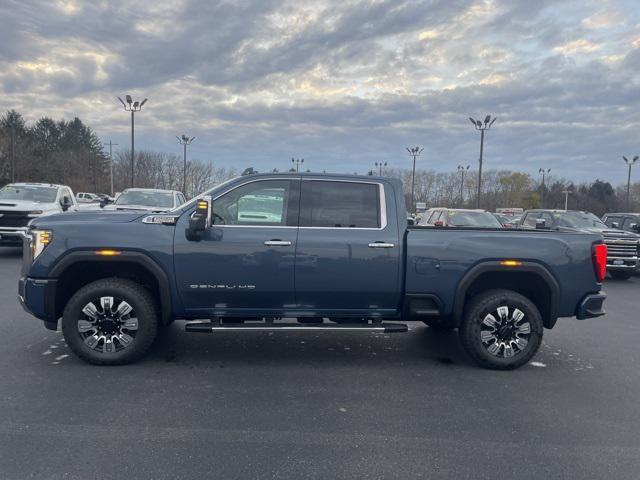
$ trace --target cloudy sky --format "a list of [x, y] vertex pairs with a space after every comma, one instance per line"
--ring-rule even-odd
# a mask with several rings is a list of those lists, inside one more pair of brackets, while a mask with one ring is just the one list
[[45, 114], [57, 118], [80, 116], [104, 139], [127, 145], [130, 121], [115, 96], [129, 93], [136, 99], [150, 98], [143, 112], [136, 117], [136, 143], [139, 147], [181, 153], [174, 135], [186, 133], [197, 137], [191, 148], [192, 156], [226, 166], [288, 169], [291, 156], [302, 157], [311, 170], [366, 172], [378, 160], [397, 168], [411, 166], [404, 147], [418, 143], [425, 149], [419, 165], [441, 171], [454, 170], [459, 163], [477, 165], [479, 137], [467, 117], [498, 116], [485, 145], [486, 168], [510, 168], [536, 173], [539, 167], [550, 168], [554, 174], [580, 180], [605, 179], [621, 184], [627, 177], [621, 155], [640, 155], [640, 3], [636, 0], [423, 0], [227, 0], [140, 0], [134, 1], [0, 0], [0, 110], [15, 108], [32, 120]]

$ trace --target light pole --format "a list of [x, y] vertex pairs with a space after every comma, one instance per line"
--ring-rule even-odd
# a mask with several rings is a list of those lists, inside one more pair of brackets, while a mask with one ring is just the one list
[[631, 168], [639, 158], [640, 157], [636, 155], [633, 159], [629, 160], [627, 157], [623, 156], [622, 157], [625, 162], [628, 166], [628, 172], [627, 193], [627, 197], [626, 201], [627, 205], [627, 210], [629, 210], [630, 206], [630, 186], [631, 172]]
[[117, 97], [123, 105], [125, 111], [131, 112], [131, 187], [135, 186], [134, 185], [134, 116], [135, 112], [142, 110], [143, 105], [148, 101], [146, 97], [142, 102], [134, 101], [130, 95], [125, 95], [126, 103], [119, 97]]
[[303, 158], [299, 159], [292, 158], [291, 160], [294, 165], [295, 163], [295, 171], [298, 172], [299, 172], [299, 165], [305, 162]]
[[187, 146], [191, 144], [195, 137], [189, 137], [184, 134], [180, 137], [176, 136], [179, 143], [183, 145], [183, 187], [182, 192], [185, 196], [187, 195], [186, 190], [186, 182], [187, 160], [186, 162], [187, 154]]
[[550, 173], [551, 169], [550, 168], [546, 170], [542, 168], [539, 168], [539, 172], [542, 176], [541, 197], [541, 207], [544, 208], [544, 203], [545, 183], [545, 179], [546, 175]]
[[476, 208], [480, 208], [481, 197], [482, 175], [483, 155], [483, 151], [484, 135], [486, 130], [489, 130], [497, 118], [495, 116], [492, 120], [490, 114], [485, 117], [484, 123], [480, 120], [476, 120], [470, 116], [469, 119], [474, 126], [476, 130], [480, 131], [481, 135], [479, 164], [477, 196], [476, 203]]
[[460, 196], [460, 203], [462, 206], [463, 202], [463, 193], [464, 181], [465, 173], [469, 171], [470, 165], [467, 165], [466, 167], [462, 165], [458, 165], [457, 169], [461, 174]]
[[415, 199], [414, 195], [415, 187], [415, 180], [416, 160], [418, 156], [420, 156], [424, 149], [418, 146], [413, 147], [407, 147], [406, 149], [411, 157], [413, 158], [412, 180], [411, 183], [411, 211], [414, 212], [415, 210]]
[[570, 191], [572, 190], [566, 189], [562, 192], [565, 196], [565, 209], [563, 210], [567, 211], [568, 209], [568, 196], [574, 192]]
[[375, 166], [379, 168], [379, 175], [382, 176], [383, 171], [383, 167], [385, 167], [387, 166], [387, 162], [374, 162]]
[[120, 144], [113, 143], [110, 139], [108, 146], [109, 144], [109, 149], [110, 171], [110, 194], [113, 198], [114, 193], [114, 189], [113, 168], [112, 147]]

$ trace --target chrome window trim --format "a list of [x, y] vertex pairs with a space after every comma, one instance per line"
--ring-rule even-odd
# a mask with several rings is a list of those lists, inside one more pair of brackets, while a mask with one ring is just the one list
[[380, 231], [385, 229], [388, 225], [387, 208], [384, 183], [376, 181], [365, 181], [346, 179], [314, 178], [288, 177], [276, 177], [272, 178], [266, 178], [254, 179], [241, 183], [226, 191], [221, 193], [212, 199], [212, 204], [219, 198], [236, 189], [251, 183], [261, 182], [275, 180], [298, 180], [302, 182], [309, 181], [320, 181], [350, 183], [367, 184], [377, 185], [379, 189], [380, 227], [375, 228], [369, 227], [324, 227], [302, 226], [270, 225], [223, 225], [212, 224], [209, 228], [258, 228], [305, 229], [332, 230], [343, 230], [350, 231], [357, 230]]

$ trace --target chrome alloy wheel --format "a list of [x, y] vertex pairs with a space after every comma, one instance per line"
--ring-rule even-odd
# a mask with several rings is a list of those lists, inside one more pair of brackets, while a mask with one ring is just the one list
[[78, 320], [77, 325], [78, 332], [86, 345], [92, 349], [104, 353], [114, 353], [123, 350], [132, 344], [138, 330], [138, 320], [131, 305], [122, 299], [106, 296], [95, 299], [84, 306], [82, 312], [85, 317]]
[[482, 321], [480, 334], [483, 345], [489, 353], [497, 357], [506, 358], [511, 358], [524, 350], [529, 342], [531, 331], [530, 323], [525, 318], [525, 314], [519, 309], [506, 306], [499, 306], [494, 311], [487, 314]]

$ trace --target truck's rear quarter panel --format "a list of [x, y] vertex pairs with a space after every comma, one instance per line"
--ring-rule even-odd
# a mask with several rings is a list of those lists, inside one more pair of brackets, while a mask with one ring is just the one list
[[406, 243], [407, 247], [406, 294], [434, 294], [442, 301], [443, 314], [452, 314], [456, 289], [466, 273], [476, 265], [482, 262], [512, 259], [542, 264], [556, 280], [560, 289], [558, 311], [559, 316], [573, 316], [577, 305], [586, 293], [599, 292], [600, 286], [596, 280], [592, 260], [592, 244], [602, 242], [602, 237], [594, 234], [584, 234], [526, 231], [460, 229], [442, 229], [426, 227], [411, 227], [407, 233]]

